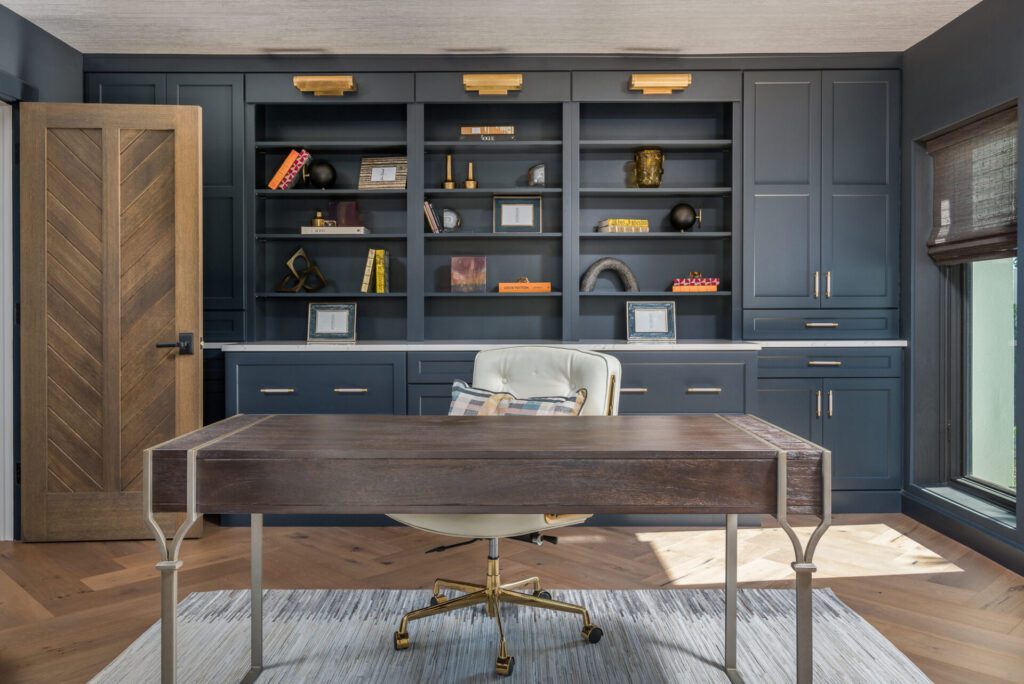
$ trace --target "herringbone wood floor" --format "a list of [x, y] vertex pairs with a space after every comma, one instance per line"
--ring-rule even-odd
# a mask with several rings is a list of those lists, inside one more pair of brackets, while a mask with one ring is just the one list
[[[938, 682], [1024, 682], [1024, 578], [902, 515], [839, 517], [817, 551], [815, 586], [828, 586], [914, 660], [930, 676]], [[159, 617], [159, 586], [154, 543], [142, 542], [39, 544], [0, 543], [0, 682], [71, 682], [87, 680]], [[671, 530], [660, 528], [577, 528], [560, 531], [560, 544], [536, 547], [516, 542], [504, 542], [502, 572], [507, 580], [538, 573], [550, 588], [627, 588], [721, 586], [723, 574], [723, 536], [720, 530]], [[482, 542], [439, 554], [422, 555], [442, 539], [403, 527], [365, 528], [267, 528], [265, 540], [265, 571], [267, 587], [425, 588], [438, 575], [470, 580], [483, 578], [486, 550]], [[208, 526], [203, 539], [184, 543], [181, 592], [246, 587], [248, 579], [248, 530]], [[740, 529], [740, 586], [788, 586], [792, 548], [767, 517], [765, 529]]]

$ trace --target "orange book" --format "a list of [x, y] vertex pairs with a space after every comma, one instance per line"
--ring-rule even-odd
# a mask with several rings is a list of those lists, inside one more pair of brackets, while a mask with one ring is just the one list
[[546, 293], [552, 291], [552, 287], [550, 282], [499, 282], [498, 289], [498, 293]]
[[291, 150], [286, 158], [268, 184], [268, 189], [276, 190], [292, 166], [299, 157], [299, 153], [295, 150]]

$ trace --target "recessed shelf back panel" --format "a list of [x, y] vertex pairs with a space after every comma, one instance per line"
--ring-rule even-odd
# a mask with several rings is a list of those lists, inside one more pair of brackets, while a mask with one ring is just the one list
[[259, 140], [357, 141], [362, 140], [406, 140], [406, 105], [339, 104], [335, 105], [316, 104], [312, 105], [269, 105], [257, 107], [255, 137]]
[[425, 141], [451, 141], [460, 139], [460, 127], [467, 125], [514, 125], [516, 140], [558, 140], [562, 138], [562, 107], [560, 103], [544, 104], [501, 103], [464, 103], [460, 104], [429, 104], [425, 106]]
[[579, 229], [582, 234], [593, 232], [599, 221], [610, 218], [640, 218], [649, 220], [651, 231], [675, 231], [669, 220], [669, 212], [675, 204], [685, 202], [701, 212], [702, 220], [700, 230], [713, 231], [728, 231], [732, 229], [732, 202], [728, 196], [708, 197], [696, 197], [680, 195], [664, 197], [640, 197], [588, 196], [580, 198], [580, 222]]
[[[325, 161], [334, 168], [336, 176], [335, 183], [324, 189], [358, 189], [360, 165], [363, 158], [375, 156], [406, 156], [404, 152], [380, 154], [356, 151], [332, 151], [312, 151], [310, 162]], [[287, 150], [278, 150], [256, 154], [256, 176], [254, 180], [256, 189], [262, 190], [267, 188], [267, 183], [274, 175], [287, 156]], [[300, 173], [292, 188], [297, 189], [322, 189], [311, 185], [304, 184]]]
[[[635, 276], [642, 291], [670, 291], [673, 278], [686, 277], [691, 271], [698, 271], [706, 276], [722, 278], [721, 290], [730, 290], [731, 264], [729, 242], [718, 240], [696, 240], [674, 243], [667, 249], [660, 242], [638, 240], [611, 245], [606, 241], [580, 241], [580, 275], [595, 262], [604, 257], [612, 256], [625, 262]], [[623, 290], [617, 275], [607, 271], [599, 277], [594, 291]]]
[[[717, 339], [729, 337], [731, 302], [730, 298], [696, 298], [690, 299], [665, 297], [665, 301], [674, 301], [676, 310], [676, 339]], [[631, 297], [592, 297], [581, 299], [578, 338], [583, 339], [609, 339], [622, 340], [626, 338], [626, 303]], [[659, 297], [651, 296], [634, 297], [635, 300], [658, 301]]]
[[477, 243], [463, 242], [453, 244], [432, 242], [428, 244], [424, 262], [425, 292], [450, 292], [452, 256], [487, 256], [487, 291], [497, 291], [498, 282], [512, 282], [524, 276], [533, 281], [551, 282], [554, 291], [562, 291], [561, 244], [557, 241], [537, 241], [531, 244], [520, 241], [502, 241], [495, 243], [488, 243], [486, 247]]
[[278, 232], [288, 228], [295, 231], [302, 226], [310, 225], [317, 210], [322, 211], [325, 218], [329, 218], [328, 207], [332, 199], [357, 201], [363, 224], [375, 232], [406, 233], [406, 201], [404, 197], [377, 197], [325, 198], [283, 197], [277, 194], [256, 200], [256, 223], [261, 233], [264, 228], [268, 232]]
[[536, 297], [516, 298], [515, 294], [501, 297], [471, 298], [427, 298], [426, 303], [425, 335], [428, 340], [483, 340], [506, 341], [531, 340], [538, 341], [562, 339], [561, 297]]
[[451, 151], [453, 159], [453, 177], [460, 188], [466, 179], [468, 163], [473, 162], [475, 179], [481, 188], [517, 188], [525, 195], [535, 190], [527, 184], [528, 170], [535, 165], [541, 163], [545, 164], [545, 188], [562, 188], [562, 157], [560, 147], [542, 152], [520, 151], [513, 148], [500, 148], [467, 152], [457, 148], [452, 150], [434, 149], [428, 150], [425, 159], [425, 186], [426, 190], [442, 188], [446, 172], [446, 153]]
[[[460, 231], [475, 232], [493, 232], [493, 197], [489, 194], [477, 195], [447, 195], [431, 196], [430, 200], [439, 216], [444, 208], [449, 208], [458, 212], [462, 220]], [[558, 232], [562, 230], [562, 199], [560, 195], [544, 195], [542, 201], [542, 227], [544, 232]], [[422, 206], [418, 211], [423, 215]], [[424, 217], [424, 226], [428, 225]]]
[[727, 103], [697, 103], [637, 102], [633, 103], [581, 103], [580, 140], [642, 140], [648, 138], [658, 140], [726, 139], [732, 137], [731, 116], [731, 105]]
[[259, 300], [257, 305], [262, 312], [260, 327], [257, 340], [305, 340], [307, 336], [308, 306], [310, 302], [357, 302], [357, 319], [356, 326], [357, 340], [401, 340], [407, 337], [406, 316], [406, 302], [405, 298], [356, 299], [341, 296], [337, 298], [297, 299], [269, 299]]
[[[662, 187], [717, 187], [731, 185], [731, 175], [730, 152], [721, 150], [701, 151], [664, 151]], [[593, 151], [583, 150], [580, 157], [580, 186], [586, 188], [611, 188], [635, 185], [635, 168], [632, 151], [628, 150], [615, 151], [599, 150]]]
[[385, 249], [389, 255], [389, 272], [390, 288], [392, 292], [406, 292], [406, 243], [389, 241], [385, 243], [362, 242], [358, 244], [331, 242], [304, 244], [299, 242], [275, 241], [263, 243], [262, 252], [262, 273], [258, 274], [257, 290], [264, 292], [272, 291], [288, 271], [285, 263], [297, 247], [302, 247], [318, 266], [330, 283], [323, 291], [360, 291], [369, 249]]

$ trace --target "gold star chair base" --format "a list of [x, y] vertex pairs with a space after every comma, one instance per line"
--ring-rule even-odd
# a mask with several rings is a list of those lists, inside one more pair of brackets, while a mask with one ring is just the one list
[[[500, 613], [500, 604], [507, 603], [581, 615], [583, 625], [581, 633], [584, 640], [596, 644], [603, 636], [602, 630], [592, 623], [585, 607], [552, 599], [550, 593], [542, 589], [540, 579], [533, 577], [506, 584], [501, 583], [496, 540], [492, 539], [485, 585], [437, 578], [434, 584], [431, 605], [405, 614], [402, 619], [398, 630], [394, 634], [394, 648], [401, 651], [410, 647], [408, 628], [411, 621], [485, 603], [488, 616], [496, 620], [500, 637], [499, 649], [495, 667], [497, 674], [508, 676], [514, 670], [515, 658], [508, 655]], [[451, 599], [441, 592], [446, 588], [464, 593], [460, 596]], [[516, 590], [532, 586], [532, 593], [526, 593]]]

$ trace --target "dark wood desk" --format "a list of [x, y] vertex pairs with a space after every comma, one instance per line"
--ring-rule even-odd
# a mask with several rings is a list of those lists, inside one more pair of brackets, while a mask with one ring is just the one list
[[[742, 679], [736, 669], [736, 526], [738, 514], [774, 514], [794, 545], [797, 600], [797, 681], [811, 681], [811, 580], [814, 548], [830, 522], [831, 453], [753, 416], [685, 415], [552, 418], [543, 420], [512, 418], [321, 415], [238, 415], [147, 450], [144, 457], [144, 511], [160, 545], [162, 582], [162, 670], [164, 682], [175, 681], [177, 578], [180, 547], [189, 528], [204, 513], [252, 514], [252, 680], [262, 670], [262, 515], [266, 513], [697, 513], [726, 515], [726, 670], [734, 681]], [[822, 520], [804, 547], [786, 520], [789, 513], [817, 515]], [[158, 512], [185, 512], [185, 520], [169, 542], [153, 517]]]

